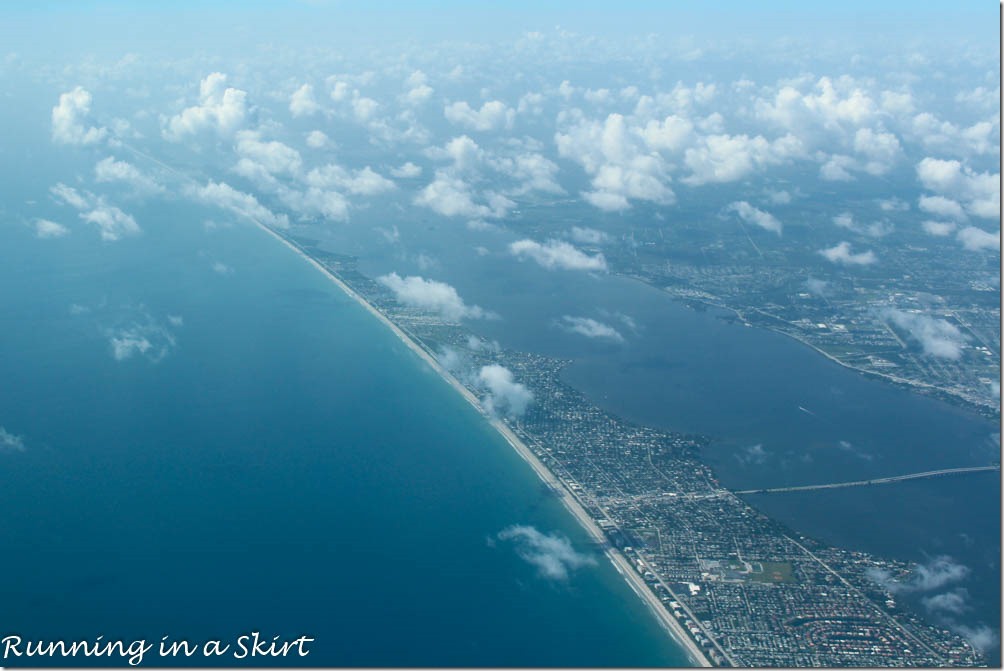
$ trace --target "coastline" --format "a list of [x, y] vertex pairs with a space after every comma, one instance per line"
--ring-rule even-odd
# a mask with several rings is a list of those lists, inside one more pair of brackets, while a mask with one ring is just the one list
[[[346, 294], [392, 331], [401, 341], [427, 364], [481, 414], [488, 418], [490, 424], [530, 466], [543, 482], [561, 493], [560, 499], [565, 507], [594, 540], [607, 546], [607, 540], [603, 532], [569, 489], [537, 457], [512, 429], [498, 418], [490, 418], [475, 395], [463, 385], [428, 352], [385, 315], [333, 273], [291, 241], [262, 223], [252, 220], [260, 228], [312, 265], [334, 283]], [[622, 553], [613, 547], [607, 547], [604, 553], [635, 593], [642, 599], [674, 641], [682, 647], [695, 666], [710, 667], [714, 665], [684, 628], [665, 607]]]

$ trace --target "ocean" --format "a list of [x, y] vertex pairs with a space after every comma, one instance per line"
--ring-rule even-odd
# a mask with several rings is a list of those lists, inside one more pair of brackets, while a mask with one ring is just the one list
[[[145, 230], [138, 237], [105, 243], [82, 222], [65, 239], [41, 240], [8, 207], [0, 233], [4, 325], [0, 332], [0, 426], [24, 443], [0, 452], [0, 531], [5, 541], [2, 632], [30, 639], [235, 641], [241, 634], [315, 638], [305, 659], [283, 659], [284, 664], [387, 666], [657, 666], [686, 664], [686, 657], [556, 499], [548, 495], [530, 469], [463, 399], [380, 324], [304, 261], [261, 231], [183, 202], [153, 202], [128, 208]], [[547, 578], [520, 554], [529, 551], [498, 535], [515, 524], [567, 539], [585, 563], [563, 579]], [[6, 188], [37, 199], [49, 219], [67, 216], [44, 198], [48, 183], [31, 185], [15, 181]], [[198, 654], [144, 663], [184, 665], [276, 663], [274, 659], [207, 659]], [[59, 665], [61, 660], [21, 658], [4, 664]], [[99, 657], [73, 663], [109, 663]]]

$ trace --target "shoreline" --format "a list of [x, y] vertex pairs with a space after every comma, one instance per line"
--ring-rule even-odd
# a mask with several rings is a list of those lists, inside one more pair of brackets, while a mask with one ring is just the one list
[[[483, 416], [489, 419], [489, 423], [531, 468], [541, 480], [561, 493], [560, 499], [563, 505], [594, 540], [607, 546], [607, 537], [569, 489], [537, 457], [512, 429], [501, 420], [487, 415], [478, 398], [464, 386], [427, 351], [417, 343], [404, 331], [357, 292], [294, 243], [260, 222], [254, 221], [256, 225], [312, 265], [350, 297], [391, 330], [408, 348], [414, 352]], [[684, 628], [665, 607], [621, 552], [609, 546], [604, 553], [631, 588], [645, 603], [675, 643], [681, 646], [696, 667], [713, 667], [712, 663]]]

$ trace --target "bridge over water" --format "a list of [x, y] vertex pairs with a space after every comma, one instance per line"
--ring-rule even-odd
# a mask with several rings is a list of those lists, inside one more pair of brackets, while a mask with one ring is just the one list
[[759, 494], [804, 491], [875, 485], [910, 480], [977, 472], [1000, 471], [1000, 464], [995, 465], [954, 468], [936, 470], [864, 480], [812, 485], [770, 488], [735, 491], [734, 494]]

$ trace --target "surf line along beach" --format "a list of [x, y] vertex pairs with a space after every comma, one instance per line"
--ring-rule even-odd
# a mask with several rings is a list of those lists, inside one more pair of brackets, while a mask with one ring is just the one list
[[276, 239], [314, 267], [388, 328], [411, 350], [437, 373], [480, 413], [487, 418], [489, 422], [530, 466], [542, 481], [555, 490], [563, 494], [559, 497], [566, 508], [596, 541], [606, 548], [605, 554], [633, 590], [646, 604], [675, 641], [683, 647], [696, 665], [707, 667], [713, 666], [706, 654], [696, 643], [682, 625], [664, 606], [623, 554], [609, 544], [603, 532], [577, 499], [577, 495], [547, 468], [528, 447], [501, 419], [491, 416], [484, 408], [478, 398], [437, 361], [433, 355], [421, 346], [396, 324], [337, 276], [293, 241], [261, 222], [248, 217], [262, 230]]

